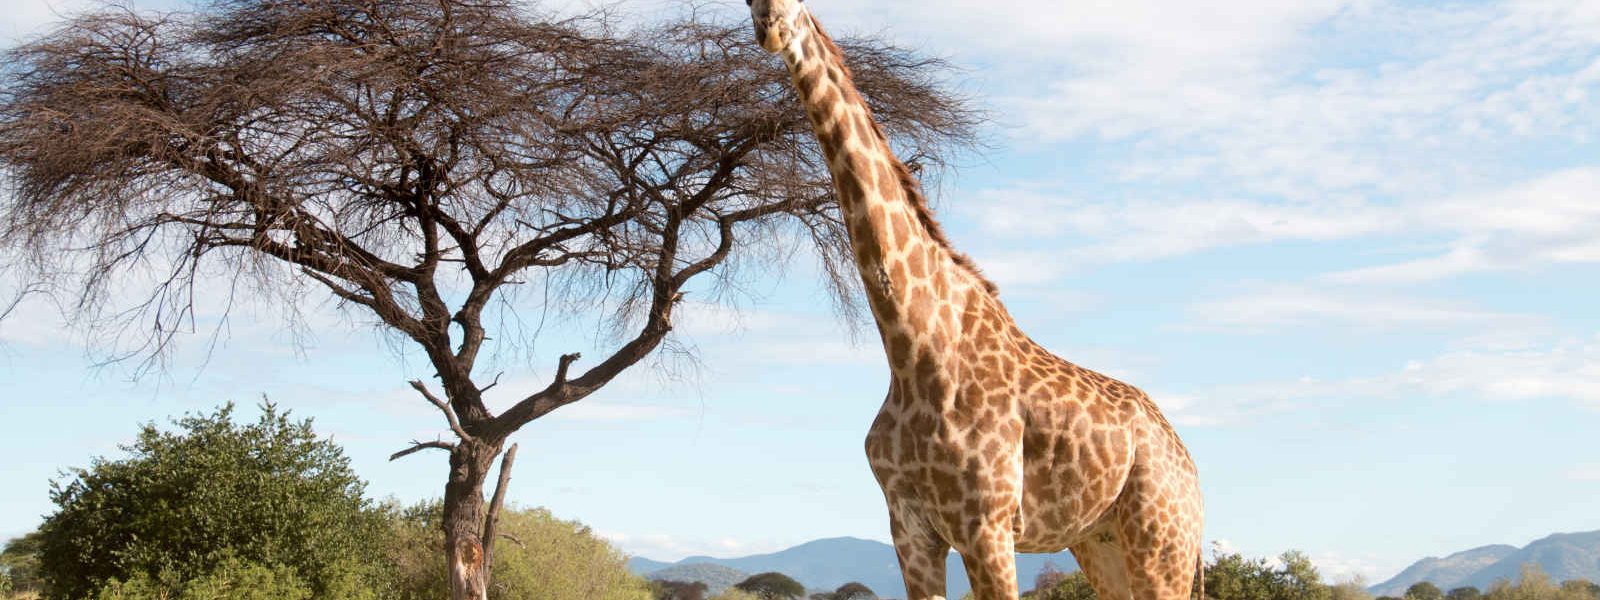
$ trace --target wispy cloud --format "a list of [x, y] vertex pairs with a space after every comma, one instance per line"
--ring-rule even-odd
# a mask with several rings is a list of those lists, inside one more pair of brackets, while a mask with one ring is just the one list
[[1196, 426], [1231, 425], [1302, 406], [1309, 402], [1333, 399], [1386, 399], [1403, 400], [1419, 397], [1450, 397], [1473, 401], [1509, 402], [1526, 401], [1561, 401], [1600, 411], [1600, 335], [1586, 340], [1574, 339], [1510, 349], [1475, 349], [1453, 350], [1428, 358], [1407, 361], [1383, 373], [1335, 379], [1319, 379], [1313, 377], [1222, 386], [1190, 392], [1152, 395], [1175, 422]]
[[1385, 284], [1430, 281], [1476, 271], [1529, 269], [1548, 264], [1600, 262], [1600, 238], [1593, 233], [1600, 230], [1600, 166], [1563, 170], [1497, 190], [1419, 204], [1401, 218], [1417, 230], [1438, 229], [1457, 235], [1443, 252], [1396, 263], [1360, 268], [1330, 274], [1324, 278], [1335, 282]]
[[1566, 478], [1571, 481], [1590, 483], [1596, 482], [1600, 482], [1600, 463], [1582, 464], [1573, 467], [1566, 472]]
[[633, 534], [620, 532], [596, 531], [597, 535], [608, 540], [630, 555], [661, 561], [675, 561], [691, 556], [729, 557], [778, 551], [800, 542], [801, 540], [715, 538], [695, 538], [663, 534]]
[[958, 209], [975, 220], [983, 231], [991, 236], [1081, 240], [1063, 252], [1066, 262], [1097, 263], [1159, 259], [1220, 247], [1295, 240], [1325, 241], [1390, 231], [1403, 225], [1391, 210], [1356, 203], [1292, 204], [1236, 200], [1126, 201], [1089, 201], [1056, 194], [1040, 188], [1019, 187], [983, 190], [976, 199]]
[[1408, 362], [1401, 372], [1372, 381], [1379, 389], [1415, 390], [1434, 395], [1468, 395], [1494, 400], [1568, 399], [1593, 409], [1600, 409], [1600, 338], [1563, 342], [1549, 347], [1494, 351], [1465, 350], [1447, 353], [1429, 360]]
[[[1471, 172], [1485, 156], [1510, 151], [1521, 138], [1556, 138], [1571, 143], [1590, 143], [1600, 131], [1595, 103], [1587, 101], [1600, 83], [1600, 11], [1587, 0], [1511, 2], [1436, 7], [1386, 2], [1319, 2], [1302, 9], [1260, 10], [1260, 35], [1246, 31], [1242, 41], [1186, 52], [1165, 40], [1133, 35], [1117, 36], [1115, 58], [1092, 59], [1078, 71], [1017, 102], [1028, 117], [1026, 133], [1057, 141], [1087, 136], [1139, 142], [1139, 158], [1127, 172], [1142, 178], [1219, 181], [1232, 188], [1303, 198], [1345, 189], [1404, 196], [1448, 188], [1461, 180], [1493, 181], [1491, 174]], [[1173, 38], [1205, 37], [1204, 16], [1194, 23], [1174, 23]], [[1164, 19], [1153, 19], [1149, 27], [1159, 33]], [[1183, 8], [1153, 2], [1182, 15]]]
[[1399, 327], [1492, 330], [1514, 329], [1519, 331], [1542, 330], [1546, 321], [1539, 316], [1510, 314], [1483, 309], [1461, 301], [1425, 299], [1360, 288], [1320, 285], [1274, 285], [1254, 288], [1230, 297], [1196, 303], [1188, 309], [1199, 328], [1246, 332], [1258, 332], [1316, 325], [1381, 330], [1391, 330]]

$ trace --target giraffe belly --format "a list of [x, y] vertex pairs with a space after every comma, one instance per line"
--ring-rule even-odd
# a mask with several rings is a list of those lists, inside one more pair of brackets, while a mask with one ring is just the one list
[[1110, 511], [1128, 480], [1135, 458], [1134, 431], [1107, 429], [1089, 433], [1064, 431], [1030, 422], [1030, 430], [1024, 440], [1024, 492], [1021, 499], [1022, 535], [1015, 541], [1018, 552], [1057, 552], [1092, 534]]

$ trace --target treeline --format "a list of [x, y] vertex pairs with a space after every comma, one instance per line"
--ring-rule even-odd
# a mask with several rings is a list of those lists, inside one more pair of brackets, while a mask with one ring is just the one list
[[[176, 420], [172, 432], [146, 424], [120, 460], [99, 459], [51, 484], [55, 510], [36, 531], [8, 542], [0, 556], [0, 598], [67, 600], [305, 600], [435, 600], [449, 597], [439, 501], [409, 506], [371, 501], [339, 445], [315, 435], [308, 420], [298, 421], [266, 403], [254, 423], [235, 424], [232, 406]], [[491, 599], [651, 600], [649, 583], [627, 572], [625, 555], [578, 523], [557, 519], [543, 509], [507, 509], [500, 517], [498, 543], [493, 545]]]
[[[1204, 570], [1206, 597], [1217, 600], [1600, 600], [1600, 585], [1584, 580], [1573, 580], [1557, 583], [1534, 564], [1525, 565], [1517, 581], [1501, 579], [1484, 591], [1474, 587], [1459, 587], [1445, 591], [1430, 582], [1421, 582], [1411, 586], [1402, 597], [1380, 596], [1375, 598], [1360, 580], [1337, 583], [1326, 583], [1308, 557], [1301, 552], [1292, 551], [1282, 554], [1276, 561], [1246, 558], [1237, 553], [1217, 553]], [[1034, 600], [1093, 600], [1097, 597], [1082, 572], [1068, 573], [1047, 569], [1036, 578], [1034, 590], [1023, 594], [1022, 598]]]
[[[53, 512], [36, 531], [8, 542], [0, 553], [0, 600], [432, 600], [448, 597], [441, 506], [437, 501], [408, 506], [371, 501], [339, 445], [315, 435], [309, 420], [296, 420], [267, 402], [255, 422], [235, 424], [233, 405], [177, 419], [171, 431], [145, 424], [119, 460], [100, 458], [52, 483]], [[581, 524], [557, 519], [544, 509], [510, 509], [501, 515], [490, 563], [492, 600], [874, 600], [880, 597], [861, 583], [848, 583], [830, 592], [812, 592], [783, 573], [760, 573], [713, 595], [704, 583], [645, 580], [628, 572], [625, 555]], [[1360, 582], [1326, 583], [1305, 554], [1291, 551], [1273, 561], [1217, 552], [1204, 570], [1206, 597], [1218, 600], [1600, 600], [1600, 585], [1584, 580], [1557, 582], [1535, 566], [1527, 565], [1515, 583], [1503, 579], [1483, 590], [1467, 587], [1442, 590], [1427, 581], [1411, 586], [1402, 598], [1371, 596]], [[1093, 600], [1096, 596], [1084, 575], [1047, 568], [1022, 597], [1034, 600]], [[904, 590], [879, 590], [887, 597], [899, 597]]]
[[817, 592], [807, 596], [804, 585], [782, 573], [768, 572], [751, 576], [727, 589], [710, 596], [707, 583], [668, 580], [651, 582], [651, 587], [655, 600], [799, 600], [803, 598], [810, 600], [880, 600], [878, 596], [868, 587], [858, 582], [849, 582], [830, 592]]

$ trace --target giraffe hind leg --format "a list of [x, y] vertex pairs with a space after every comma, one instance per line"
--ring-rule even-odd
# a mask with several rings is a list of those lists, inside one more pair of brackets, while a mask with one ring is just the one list
[[1114, 534], [1102, 534], [1072, 546], [1071, 550], [1081, 569], [1099, 600], [1132, 600], [1133, 596], [1124, 551]]
[[1131, 478], [1115, 510], [1116, 535], [1123, 551], [1123, 558], [1133, 596], [1139, 600], [1187, 600], [1191, 595], [1201, 549], [1201, 512], [1198, 488], [1192, 477], [1170, 476], [1158, 481], [1143, 471]]

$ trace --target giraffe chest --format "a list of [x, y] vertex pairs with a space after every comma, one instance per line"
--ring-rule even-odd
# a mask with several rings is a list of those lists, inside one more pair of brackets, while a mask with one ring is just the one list
[[871, 470], [888, 495], [933, 512], [965, 510], [971, 495], [994, 489], [1017, 491], [1021, 490], [1023, 416], [1005, 401], [987, 405], [987, 396], [962, 391], [961, 379], [942, 377], [918, 379], [900, 376], [896, 380], [865, 441]]

